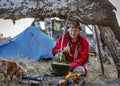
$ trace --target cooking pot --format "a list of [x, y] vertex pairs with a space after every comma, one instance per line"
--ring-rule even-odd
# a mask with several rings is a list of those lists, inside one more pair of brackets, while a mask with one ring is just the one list
[[54, 75], [61, 76], [67, 75], [70, 69], [70, 64], [60, 63], [53, 63], [51, 64], [52, 70], [52, 72]]

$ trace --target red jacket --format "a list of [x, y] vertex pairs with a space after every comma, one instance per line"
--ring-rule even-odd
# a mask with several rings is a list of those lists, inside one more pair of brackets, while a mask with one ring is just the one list
[[[87, 40], [81, 36], [79, 34], [79, 36], [76, 42], [70, 42], [70, 52], [72, 55], [73, 56], [70, 55], [67, 59], [69, 63], [70, 61], [71, 67], [71, 69], [75, 69], [74, 68], [81, 65], [85, 62], [86, 62], [89, 56], [89, 44]], [[61, 46], [62, 38], [63, 36], [61, 36], [58, 40], [53, 50], [53, 52], [54, 54], [60, 52], [61, 50]], [[65, 47], [66, 47], [67, 43], [70, 41], [70, 37], [67, 33], [66, 35], [64, 35], [64, 37], [62, 49]], [[77, 49], [78, 50], [78, 54], [76, 59], [74, 61], [74, 57], [75, 47], [78, 42], [79, 42]]]

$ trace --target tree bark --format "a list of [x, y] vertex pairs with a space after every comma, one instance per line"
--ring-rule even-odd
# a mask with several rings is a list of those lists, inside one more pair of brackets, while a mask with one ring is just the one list
[[67, 15], [71, 9], [71, 14], [69, 19], [71, 20], [75, 20], [75, 19], [85, 24], [95, 24], [99, 25], [110, 26], [120, 43], [120, 38], [119, 33], [120, 35], [120, 30], [119, 26], [117, 22], [116, 16], [114, 10], [116, 10], [116, 8], [107, 0], [1, 0], [0, 3], [0, 18], [7, 19], [12, 19], [13, 21], [13, 22], [18, 19], [25, 18], [40, 18], [40, 20], [45, 19], [43, 18], [54, 17], [58, 17], [62, 19], [67, 19]]
[[[109, 22], [109, 15], [111, 15], [107, 12], [110, 11], [111, 12], [116, 9], [108, 0], [13, 0], [5, 0], [7, 1], [1, 0], [0, 7], [0, 18], [9, 19], [17, 20], [16, 19], [31, 17], [29, 18], [40, 18], [42, 19], [48, 17], [57, 17], [65, 19], [67, 18], [67, 15], [71, 9], [71, 14], [70, 19], [76, 19], [84, 23], [91, 24], [100, 24], [107, 25]], [[109, 10], [108, 9], [109, 7]]]
[[120, 44], [115, 36], [113, 32], [110, 28], [111, 27], [106, 27], [100, 26], [98, 27], [101, 33], [101, 35], [102, 35], [106, 45], [107, 45], [108, 48], [111, 53], [114, 63], [115, 63], [118, 74], [118, 78], [120, 78]]

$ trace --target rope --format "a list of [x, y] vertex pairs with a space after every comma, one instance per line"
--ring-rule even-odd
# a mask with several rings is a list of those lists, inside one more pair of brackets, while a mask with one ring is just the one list
[[47, 50], [50, 55], [52, 55], [52, 54], [45, 44], [39, 39], [30, 31], [30, 33], [41, 45]]

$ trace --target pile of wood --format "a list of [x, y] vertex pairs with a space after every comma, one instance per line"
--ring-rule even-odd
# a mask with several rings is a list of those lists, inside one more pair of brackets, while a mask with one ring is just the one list
[[71, 79], [66, 79], [62, 76], [47, 75], [42, 75], [34, 74], [30, 74], [26, 73], [28, 74], [23, 74], [22, 80], [21, 78], [19, 81], [21, 84], [27, 84], [33, 86], [75, 86], [75, 85], [79, 86], [83, 86], [85, 83], [83, 76], [82, 76], [78, 79], [75, 80]]

